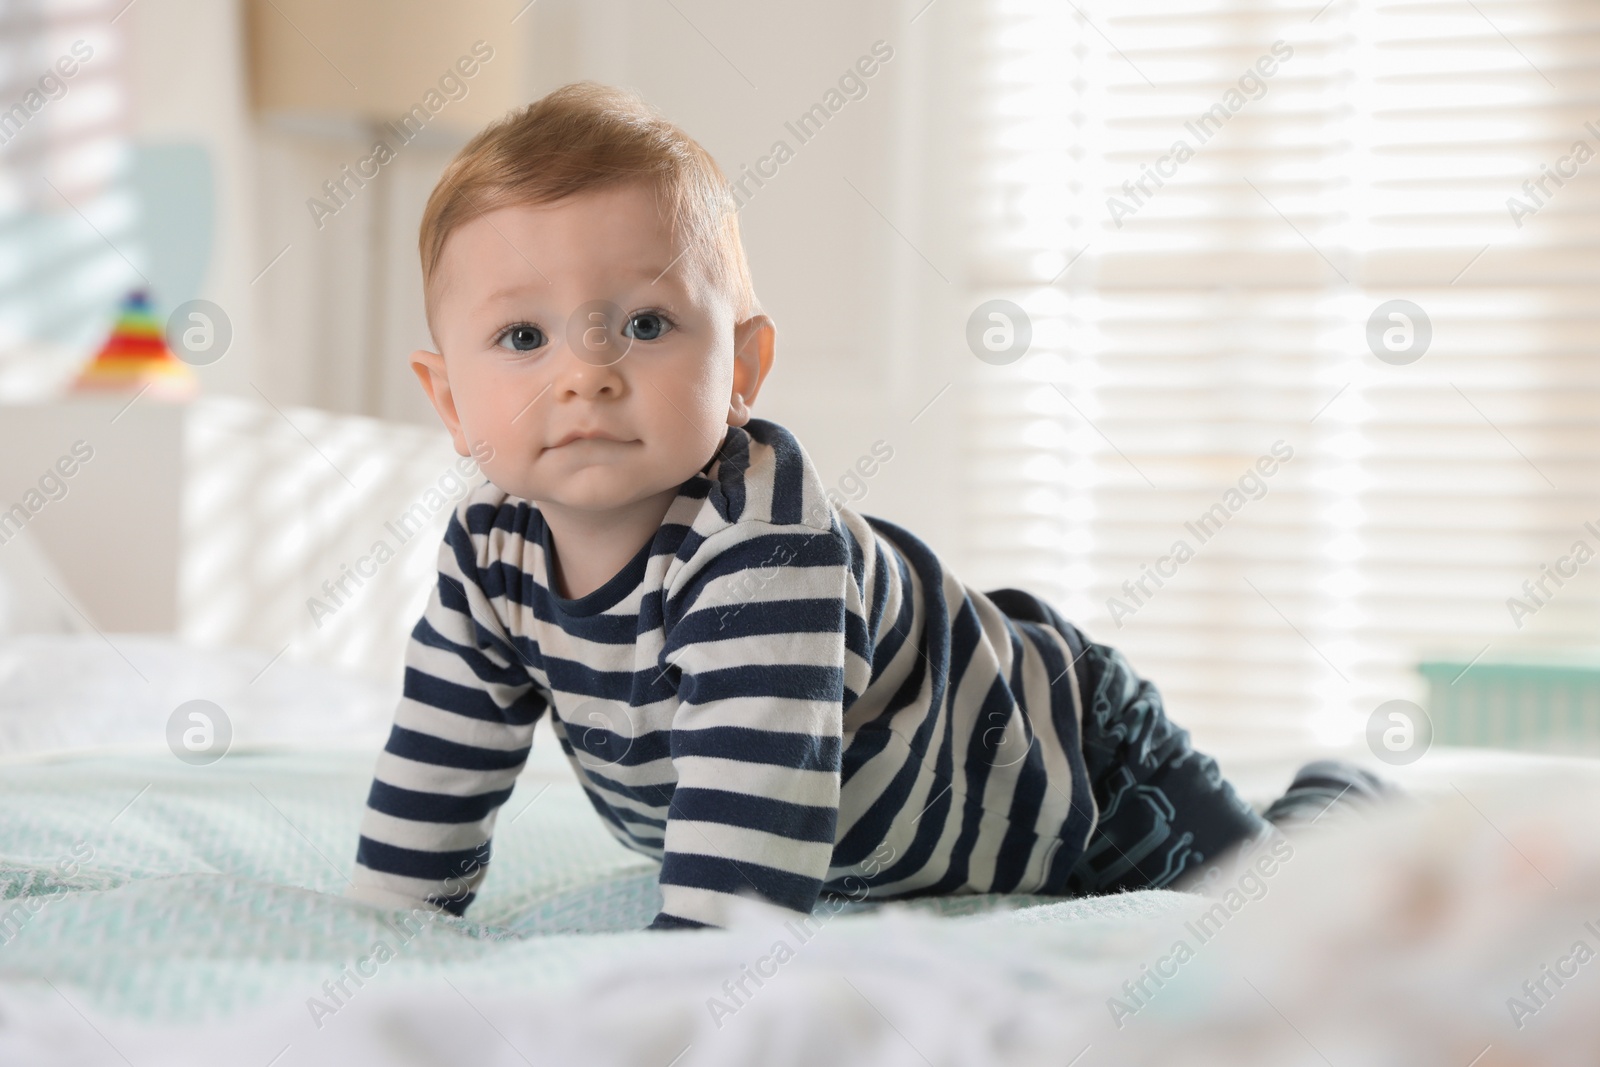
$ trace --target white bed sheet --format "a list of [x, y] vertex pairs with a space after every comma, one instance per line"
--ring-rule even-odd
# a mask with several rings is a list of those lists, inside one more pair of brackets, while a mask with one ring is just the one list
[[[305, 1000], [264, 1005], [217, 1027], [104, 1018], [70, 990], [0, 982], [0, 1062], [39, 1066], [160, 1063], [174, 1067], [234, 1061], [241, 1049], [283, 1054], [277, 1065], [554, 1063], [700, 1065], [1093, 1064], [1463, 1065], [1600, 1063], [1600, 963], [1589, 964], [1534, 1012], [1518, 1014], [1512, 1001], [1582, 940], [1600, 951], [1600, 760], [1439, 748], [1408, 768], [1387, 768], [1360, 751], [1345, 753], [1401, 781], [1417, 802], [1371, 823], [1333, 825], [1301, 841], [1294, 860], [1144, 1003], [1126, 991], [1192, 932], [1198, 908], [1155, 923], [1147, 912], [1096, 915], [1085, 927], [1069, 902], [995, 916], [955, 919], [886, 911], [839, 918], [730, 1019], [710, 1010], [710, 998], [771, 947], [778, 929], [762, 916], [736, 932], [668, 936], [621, 961], [612, 955], [572, 988], [533, 999], [510, 988], [374, 983], [322, 1028], [309, 1025]], [[165, 639], [117, 636], [0, 640], [0, 750], [6, 759], [66, 760], [84, 752], [164, 747], [166, 718], [178, 703], [201, 696], [227, 707], [240, 747], [381, 746], [395, 695], [334, 671], [279, 662], [242, 650], [201, 653]], [[1219, 759], [1246, 797], [1261, 805], [1278, 793], [1306, 752], [1275, 760]], [[561, 778], [569, 773], [554, 744], [536, 745], [529, 776]], [[1114, 1001], [1138, 1008], [1118, 1017]]]

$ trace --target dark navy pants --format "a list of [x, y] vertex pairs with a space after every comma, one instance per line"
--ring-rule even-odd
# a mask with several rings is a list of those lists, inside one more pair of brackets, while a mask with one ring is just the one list
[[1074, 665], [1084, 706], [1082, 725], [1083, 752], [1099, 817], [1082, 856], [1068, 876], [1067, 893], [1085, 895], [1189, 884], [1236, 846], [1274, 834], [1274, 829], [1239, 796], [1221, 774], [1214, 760], [1191, 747], [1189, 733], [1168, 720], [1158, 689], [1135, 673], [1123, 655], [1113, 647], [1093, 643], [1043, 600], [1016, 590], [998, 590], [987, 593], [1007, 615], [1048, 623], [1066, 635], [1077, 657]]

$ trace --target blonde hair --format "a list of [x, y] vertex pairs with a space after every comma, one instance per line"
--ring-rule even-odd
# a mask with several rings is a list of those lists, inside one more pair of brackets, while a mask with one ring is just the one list
[[732, 301], [737, 321], [759, 311], [740, 237], [736, 207], [723, 172], [705, 149], [633, 92], [589, 82], [568, 84], [488, 125], [466, 144], [445, 168], [429, 198], [422, 217], [419, 242], [427, 318], [431, 329], [436, 274], [447, 237], [457, 228], [481, 214], [506, 206], [549, 204], [578, 193], [643, 180], [650, 183], [684, 257], [696, 257]]

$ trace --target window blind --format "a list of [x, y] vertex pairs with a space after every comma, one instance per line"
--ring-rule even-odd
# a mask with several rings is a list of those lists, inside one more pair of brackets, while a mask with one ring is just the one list
[[1600, 636], [1600, 560], [1579, 563], [1579, 543], [1600, 554], [1600, 368], [1595, 359], [1600, 230], [1600, 11], [1575, 3], [1175, 0], [990, 0], [968, 40], [977, 83], [970, 303], [1009, 298], [1032, 320], [1033, 344], [1021, 360], [969, 369], [972, 572], [979, 582], [1034, 587], [1159, 684], [1174, 715], [1204, 743], [1231, 751], [1351, 741], [1384, 700], [1422, 697], [1417, 661], [1435, 653], [1488, 661], [1556, 647], [1593, 647]]
[[0, 398], [30, 398], [46, 394], [71, 374], [108, 327], [107, 313], [128, 290], [141, 284], [136, 198], [131, 182], [125, 65], [118, 18], [127, 0], [20, 0], [0, 7]]

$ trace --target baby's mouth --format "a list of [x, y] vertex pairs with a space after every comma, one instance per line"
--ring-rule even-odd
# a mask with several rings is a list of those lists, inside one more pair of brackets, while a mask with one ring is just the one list
[[585, 437], [566, 440], [554, 445], [547, 447], [545, 451], [551, 451], [576, 448], [582, 446], [622, 447], [642, 443], [636, 440], [622, 440], [604, 437]]
[[563, 447], [570, 444], [591, 443], [603, 443], [614, 444], [631, 443], [602, 431], [578, 431], [566, 435], [550, 447]]

